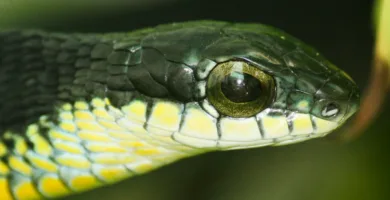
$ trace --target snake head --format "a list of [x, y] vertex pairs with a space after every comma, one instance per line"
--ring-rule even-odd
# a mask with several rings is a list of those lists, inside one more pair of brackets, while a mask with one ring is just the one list
[[[158, 112], [152, 107], [149, 119], [160, 118], [175, 118], [175, 128], [170, 128], [168, 134], [176, 141], [189, 146], [199, 148], [225, 149], [248, 148], [262, 146], [288, 144], [324, 136], [339, 127], [357, 111], [359, 104], [359, 92], [355, 83], [346, 73], [336, 67], [315, 50], [284, 32], [264, 25], [254, 24], [196, 23], [185, 26], [178, 24], [162, 27], [160, 32], [149, 35], [142, 40], [143, 56], [144, 64], [151, 74], [162, 82], [166, 81], [166, 98], [153, 106], [158, 107], [171, 101], [172, 107], [166, 106]], [[147, 123], [148, 131], [153, 133], [152, 127], [166, 130], [166, 126], [150, 120]], [[163, 60], [165, 64], [156, 65], [156, 60]], [[144, 92], [150, 92], [154, 87], [147, 87]], [[163, 113], [160, 117], [155, 113]]]

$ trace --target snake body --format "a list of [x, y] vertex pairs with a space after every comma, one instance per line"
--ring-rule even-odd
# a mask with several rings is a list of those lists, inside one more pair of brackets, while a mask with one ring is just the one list
[[52, 33], [36, 30], [7, 30], [0, 32], [0, 200], [55, 198], [113, 183], [129, 177], [147, 172], [183, 158], [211, 151], [289, 144], [324, 136], [340, 126], [357, 110], [359, 102], [359, 91], [351, 78], [324, 58], [316, 51], [293, 37], [275, 28], [257, 24], [236, 24], [212, 21], [198, 21], [171, 24], [125, 33], [99, 34], [70, 34]]

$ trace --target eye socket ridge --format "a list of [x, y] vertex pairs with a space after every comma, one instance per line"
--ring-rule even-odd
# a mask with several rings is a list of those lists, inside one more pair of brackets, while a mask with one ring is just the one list
[[218, 64], [210, 73], [207, 83], [207, 96], [211, 104], [221, 113], [228, 116], [240, 118], [241, 117], [249, 117], [255, 115], [266, 108], [273, 100], [275, 88], [275, 83], [272, 77], [258, 68], [244, 61], [229, 61]]

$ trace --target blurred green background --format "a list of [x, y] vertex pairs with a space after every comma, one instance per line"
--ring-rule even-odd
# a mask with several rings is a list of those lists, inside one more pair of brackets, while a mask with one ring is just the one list
[[[183, 160], [150, 173], [127, 180], [114, 185], [63, 199], [68, 200], [86, 200], [90, 199], [113, 200], [135, 199], [140, 200], [178, 200], [185, 199], [236, 200], [240, 199], [251, 200], [384, 200], [390, 199], [390, 105], [387, 103], [378, 117], [361, 138], [350, 143], [341, 143], [328, 138], [309, 141], [304, 143], [280, 147], [270, 147], [247, 150], [211, 153]], [[282, 29], [316, 48], [335, 64], [349, 73], [363, 89], [368, 82], [373, 48], [372, 1], [364, 0], [326, 0], [321, 1], [303, 0], [299, 1], [283, 0], [241, 0], [237, 1], [209, 0], [192, 0], [148, 1], [139, 0], [126, 2], [112, 1], [85, 1], [93, 3], [92, 7], [72, 1], [68, 4], [42, 4], [30, 3], [8, 10], [8, 14], [0, 15], [0, 26], [36, 27], [67, 32], [96, 32], [127, 31], [163, 23], [201, 19], [227, 20], [228, 21], [265, 23]]]

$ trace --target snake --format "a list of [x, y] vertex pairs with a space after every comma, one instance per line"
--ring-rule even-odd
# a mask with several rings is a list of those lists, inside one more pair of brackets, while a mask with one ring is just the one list
[[222, 151], [292, 144], [325, 136], [342, 126], [359, 109], [360, 93], [356, 84], [348, 74], [338, 68], [312, 47], [277, 28], [261, 24], [214, 21], [191, 21], [159, 25], [129, 32], [107, 33], [66, 33], [31, 30], [7, 29], [0, 32], [0, 200], [50, 199], [62, 197], [109, 185], [156, 169], [182, 159], [213, 151]]

